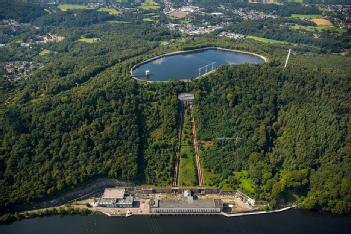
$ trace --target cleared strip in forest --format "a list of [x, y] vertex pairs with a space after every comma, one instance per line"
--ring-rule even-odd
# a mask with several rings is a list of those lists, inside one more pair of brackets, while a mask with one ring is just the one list
[[183, 141], [184, 118], [186, 108], [182, 103], [182, 105], [179, 111], [179, 126], [178, 128], [179, 140], [175, 163], [174, 171], [173, 186], [179, 186], [180, 161], [181, 159], [180, 157], [182, 146], [194, 146], [194, 152], [193, 156], [194, 156], [197, 175], [197, 179], [199, 186], [205, 186], [205, 180], [199, 157], [199, 146], [196, 133], [196, 125], [194, 117], [192, 113], [192, 105], [189, 105], [190, 114], [191, 122], [191, 128], [192, 138], [193, 144], [185, 144]]
[[191, 116], [192, 120], [192, 131], [193, 135], [195, 160], [197, 169], [197, 173], [198, 177], [199, 186], [204, 186], [205, 184], [204, 174], [202, 169], [199, 157], [199, 149], [197, 137], [196, 132], [196, 125], [194, 117], [192, 113], [192, 105], [190, 105]]
[[179, 117], [178, 123], [179, 121], [179, 125], [178, 129], [179, 133], [178, 138], [179, 136], [178, 142], [179, 140], [178, 148], [176, 154], [175, 166], [174, 171], [173, 186], [178, 186], [179, 182], [178, 180], [179, 178], [179, 170], [180, 156], [180, 152], [182, 144], [182, 140], [183, 124], [183, 114], [184, 116], [183, 106], [181, 106], [179, 113], [178, 119]]

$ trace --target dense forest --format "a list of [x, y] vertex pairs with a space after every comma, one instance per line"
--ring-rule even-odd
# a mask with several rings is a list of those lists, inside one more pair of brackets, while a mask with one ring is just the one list
[[[200, 158], [204, 167], [207, 185], [232, 190], [239, 189], [260, 200], [268, 200], [273, 208], [293, 201], [306, 208], [322, 209], [336, 213], [351, 213], [350, 110], [351, 106], [350, 87], [351, 62], [348, 55], [320, 55], [320, 47], [327, 46], [325, 51], [347, 49], [333, 37], [324, 43], [306, 36], [305, 41], [298, 41], [301, 35], [291, 34], [290, 41], [294, 43], [304, 43], [316, 46], [308, 50], [303, 46], [294, 48], [295, 53], [286, 69], [281, 68], [289, 46], [259, 43], [251, 40], [235, 41], [214, 35], [194, 36], [183, 36], [157, 24], [151, 24], [143, 21], [143, 14], [130, 12], [118, 16], [93, 10], [58, 11], [55, 7], [27, 7], [27, 3], [14, 4], [9, 1], [0, 1], [0, 19], [14, 19], [21, 23], [31, 23], [13, 32], [1, 27], [1, 42], [8, 44], [1, 49], [0, 62], [27, 60], [41, 63], [42, 67], [26, 78], [15, 82], [7, 80], [0, 72], [0, 214], [13, 211], [25, 203], [48, 199], [97, 178], [110, 177], [142, 184], [169, 186], [172, 180], [177, 141], [178, 109], [177, 94], [181, 92], [194, 92], [196, 97], [194, 108], [198, 136], [202, 142]], [[197, 48], [208, 46], [218, 46], [255, 52], [269, 57], [269, 63], [258, 65], [224, 66], [206, 78], [190, 82], [148, 83], [138, 82], [131, 78], [130, 71], [133, 65], [151, 57], [173, 51]], [[253, 34], [272, 35], [285, 39], [289, 33], [279, 28], [273, 33], [265, 22], [254, 25], [247, 21], [247, 29], [241, 28], [240, 23], [232, 25], [233, 31], [251, 30]], [[32, 43], [39, 37], [50, 33], [64, 37], [60, 42], [41, 44]], [[227, 137], [233, 139], [221, 143], [215, 138]], [[85, 43], [82, 39], [99, 38], [93, 43]], [[21, 43], [31, 43], [31, 47], [21, 47]], [[277, 7], [279, 14], [285, 14], [283, 8]], [[19, 7], [19, 12], [5, 10]], [[38, 55], [43, 51], [50, 51], [45, 55]], [[256, 5], [263, 10], [268, 6]]]
[[27, 22], [31, 21], [35, 18], [36, 18], [45, 14], [44, 9], [38, 5], [31, 4], [24, 2], [20, 2], [16, 0], [15, 1], [7, 0], [1, 0], [0, 3], [0, 20], [11, 18], [12, 19], [16, 19], [22, 22]]
[[[209, 185], [215, 184], [225, 188], [233, 186], [253, 195], [259, 199], [270, 200], [272, 205], [297, 200], [301, 201], [304, 207], [328, 210], [337, 213], [350, 213], [351, 209], [351, 172], [347, 169], [351, 167], [350, 116], [350, 69], [336, 73], [300, 65], [283, 70], [279, 67], [269, 65], [259, 66], [247, 66], [225, 67], [216, 73], [196, 84], [196, 109], [198, 124], [198, 137], [204, 141], [213, 141], [213, 145], [202, 147], [202, 159], [208, 174], [211, 178]], [[234, 139], [220, 142], [215, 138], [230, 137]]]
[[[171, 182], [176, 134], [176, 90], [169, 86], [144, 87], [137, 84], [129, 75], [130, 64], [135, 63], [135, 56], [141, 61], [148, 52], [148, 56], [161, 52], [154, 41], [169, 40], [173, 37], [171, 33], [161, 28], [154, 29], [149, 25], [135, 25], [106, 23], [113, 17], [106, 13], [94, 11], [74, 11], [51, 14], [31, 14], [30, 22], [41, 28], [34, 31], [24, 29], [11, 34], [8, 41], [10, 45], [2, 49], [1, 61], [22, 60], [26, 59], [40, 62], [46, 65], [32, 74], [30, 79], [11, 82], [1, 76], [0, 83], [0, 137], [1, 141], [0, 152], [0, 207], [1, 213], [10, 209], [15, 209], [13, 205], [35, 200], [41, 200], [65, 190], [75, 187], [89, 180], [99, 177], [109, 177], [152, 184], [167, 184]], [[36, 39], [37, 35], [45, 35], [46, 33], [57, 34], [65, 38], [61, 43], [33, 44], [32, 48], [17, 48], [12, 42], [14, 37], [28, 43]], [[100, 43], [88, 44], [77, 41], [82, 37], [100, 37]], [[4, 18], [11, 18], [23, 23], [28, 21], [20, 14], [8, 15], [2, 14]], [[45, 56], [37, 55], [43, 49], [55, 52]], [[32, 8], [25, 8], [26, 4], [17, 3], [24, 7], [24, 12], [32, 12]], [[34, 12], [42, 12], [42, 8], [35, 8]]]

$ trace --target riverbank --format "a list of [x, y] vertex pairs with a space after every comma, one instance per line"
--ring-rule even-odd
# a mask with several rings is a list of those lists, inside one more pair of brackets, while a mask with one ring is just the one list
[[[244, 54], [254, 56], [259, 58], [265, 62], [269, 62], [268, 58], [262, 55], [252, 52], [233, 49], [212, 46], [210, 47], [205, 47], [196, 49], [186, 50], [176, 51], [153, 57], [142, 62], [135, 64], [130, 70], [130, 74], [132, 78], [138, 81], [149, 82], [147, 83], [164, 82], [168, 82], [171, 80], [157, 80], [159, 81], [144, 80], [137, 77], [132, 72], [141, 66], [154, 61], [158, 59], [160, 59], [171, 56], [178, 55], [183, 55], [210, 50], [215, 50], [229, 52]], [[194, 78], [195, 79], [197, 79], [214, 71], [218, 69], [215, 69], [211, 71]], [[188, 82], [192, 80], [190, 79], [181, 79], [177, 81], [179, 81]]]
[[163, 233], [172, 234], [190, 234], [199, 233], [203, 234], [226, 233], [248, 234], [252, 233], [257, 234], [279, 234], [283, 233], [288, 234], [293, 234], [297, 233], [306, 234], [314, 233], [323, 234], [333, 234], [331, 233], [345, 234], [349, 233], [351, 228], [350, 217], [339, 216], [321, 215], [320, 213], [303, 211], [298, 209], [291, 209], [284, 212], [268, 215], [259, 215], [243, 216], [232, 218], [228, 218], [220, 215], [216, 216], [133, 216], [128, 218], [116, 217], [110, 217], [103, 215], [93, 215], [83, 216], [79, 215], [42, 217], [24, 220], [7, 225], [0, 225], [0, 234], [36, 234], [41, 233], [60, 234], [64, 233], [85, 234], [91, 234], [96, 233], [103, 234], [108, 233], [149, 234], [159, 234]]
[[[210, 213], [183, 213], [171, 212], [166, 214], [160, 213], [153, 213], [151, 209], [151, 201], [160, 200], [167, 200], [180, 201], [184, 199], [184, 189], [176, 187], [167, 188], [147, 187], [124, 187], [127, 194], [132, 195], [135, 199], [134, 205], [130, 208], [114, 207], [101, 207], [98, 202], [100, 197], [96, 192], [100, 190], [101, 185], [120, 183], [122, 182], [115, 181], [100, 180], [90, 184], [90, 187], [83, 188], [66, 195], [62, 198], [58, 198], [46, 203], [50, 207], [42, 208], [33, 208], [29, 210], [8, 214], [0, 217], [0, 223], [6, 223], [18, 220], [31, 218], [41, 216], [73, 214], [82, 214], [84, 215], [98, 213], [110, 216], [115, 216], [122, 217], [139, 215], [143, 216], [166, 215], [223, 215], [229, 217], [280, 212], [292, 208], [290, 207], [279, 210], [269, 211], [261, 211], [268, 208], [268, 203], [259, 202], [259, 205], [253, 205], [247, 201], [248, 197], [238, 191], [221, 191], [216, 188], [195, 187], [191, 189], [196, 195], [196, 200], [208, 200], [206, 201], [220, 200], [223, 205], [224, 212], [218, 213], [221, 211]], [[79, 195], [78, 200], [67, 200], [67, 198], [72, 198], [72, 194]], [[65, 204], [53, 205], [54, 200], [57, 204], [65, 200]], [[92, 190], [95, 195], [91, 195]]]
[[59, 215], [61, 216], [70, 215], [83, 215], [83, 216], [95, 214], [99, 214], [104, 215], [110, 217], [120, 217], [143, 216], [222, 216], [230, 218], [235, 217], [270, 214], [280, 213], [296, 208], [296, 206], [291, 206], [280, 209], [275, 210], [261, 211], [230, 213], [220, 212], [222, 213], [150, 213], [149, 211], [139, 212], [135, 212], [136, 209], [128, 209], [124, 208], [122, 212], [118, 211], [110, 211], [114, 208], [102, 208], [98, 209], [94, 208], [90, 208], [79, 206], [66, 207], [60, 206], [62, 207], [57, 207], [38, 210], [22, 212], [23, 213], [10, 214], [5, 218], [3, 217], [0, 222], [0, 224], [7, 224], [26, 219], [31, 219], [39, 217], [43, 217]]

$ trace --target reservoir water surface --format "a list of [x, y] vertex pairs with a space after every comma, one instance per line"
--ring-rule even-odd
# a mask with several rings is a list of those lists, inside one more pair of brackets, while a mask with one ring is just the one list
[[217, 48], [209, 48], [205, 49], [192, 51], [176, 54], [162, 56], [155, 59], [149, 60], [135, 67], [132, 71], [132, 75], [138, 79], [142, 80], [153, 81], [185, 80], [192, 79], [205, 74], [225, 64], [241, 64], [245, 63], [258, 64], [264, 62], [262, 58], [256, 55], [240, 52], [225, 50]]
[[327, 234], [337, 234], [350, 233], [351, 227], [351, 216], [336, 216], [326, 215], [298, 210], [290, 210], [282, 213], [238, 217], [208, 216], [134, 216], [126, 218], [120, 217], [110, 217], [103, 215], [79, 216], [80, 215], [68, 216], [53, 216], [29, 219], [20, 221], [7, 225], [0, 225], [0, 234], [7, 234], [86, 234], [94, 233], [105, 234], [183, 234], [223, 234], [230, 233], [239, 234], [243, 233], [248, 234], [252, 233], [259, 234]]

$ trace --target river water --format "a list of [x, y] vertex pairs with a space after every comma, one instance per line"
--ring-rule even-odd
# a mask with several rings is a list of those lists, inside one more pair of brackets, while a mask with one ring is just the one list
[[326, 215], [298, 210], [290, 210], [281, 213], [236, 217], [208, 216], [134, 216], [126, 218], [122, 217], [110, 217], [102, 215], [81, 216], [77, 215], [71, 216], [54, 216], [35, 218], [26, 220], [18, 221], [8, 225], [0, 225], [0, 233], [3, 234], [68, 234], [84, 234], [89, 233], [110, 234], [121, 233], [136, 234], [193, 234], [197, 233], [206, 234], [217, 234], [226, 233], [245, 234], [252, 233], [259, 234], [263, 233], [272, 234], [320, 234], [329, 233], [334, 234], [345, 233], [351, 233], [351, 216], [336, 216]]
[[[195, 51], [179, 54], [165, 56], [148, 62], [136, 67], [132, 72], [134, 77], [143, 80], [154, 81], [185, 80], [195, 78], [220, 66], [226, 64], [235, 64], [250, 63], [255, 64], [262, 63], [263, 59], [257, 56], [238, 52], [228, 51], [217, 49], [206, 49], [199, 51]], [[149, 70], [149, 75], [146, 76], [146, 71]]]

